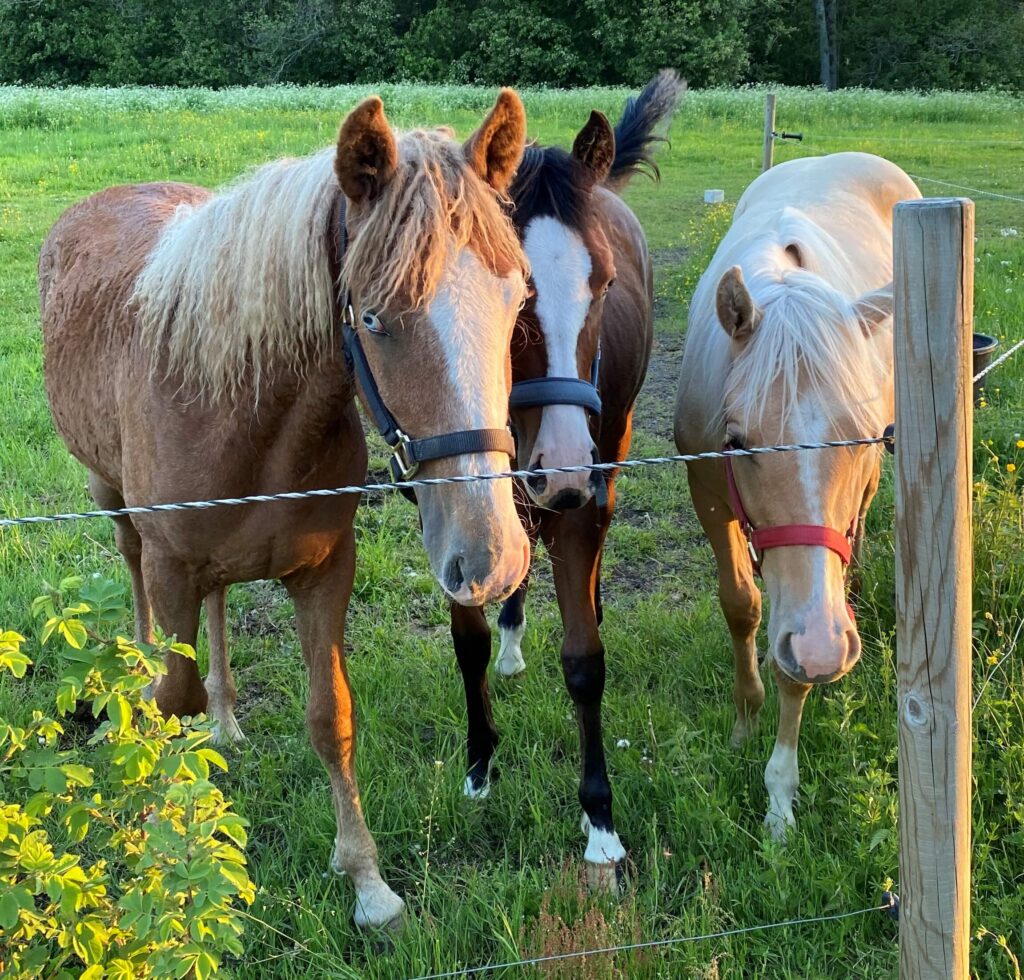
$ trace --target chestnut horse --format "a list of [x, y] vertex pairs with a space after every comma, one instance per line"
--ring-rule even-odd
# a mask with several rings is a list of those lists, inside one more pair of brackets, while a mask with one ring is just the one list
[[[698, 284], [692, 300], [675, 413], [675, 439], [680, 452], [693, 453], [721, 448], [840, 440], [880, 435], [893, 414], [892, 334], [892, 209], [897, 201], [921, 196], [908, 176], [890, 162], [865, 153], [842, 153], [781, 163], [755, 180], [740, 198], [731, 227]], [[732, 639], [736, 671], [734, 744], [740, 744], [752, 730], [765, 697], [754, 642], [761, 616], [761, 595], [753, 576], [759, 570], [770, 598], [769, 651], [780, 696], [780, 722], [776, 744], [764, 776], [770, 803], [765, 823], [777, 838], [795, 823], [792, 809], [798, 785], [797, 745], [802, 709], [811, 687], [843, 677], [860, 658], [861, 642], [845, 590], [849, 565], [859, 552], [865, 517], [880, 479], [881, 447], [870, 446], [737, 458], [730, 464], [705, 460], [687, 466], [694, 506], [717, 558], [720, 600]]]
[[[88, 470], [92, 494], [102, 507], [329, 487], [365, 482], [367, 452], [355, 399], [357, 390], [338, 341], [343, 321], [354, 328], [379, 396], [401, 428], [398, 451], [421, 451], [425, 476], [465, 475], [507, 468], [514, 447], [507, 429], [511, 335], [526, 292], [526, 261], [501, 202], [524, 150], [525, 114], [517, 94], [505, 89], [480, 129], [462, 147], [445, 130], [394, 134], [375, 96], [347, 116], [334, 147], [302, 160], [274, 162], [220, 195], [175, 182], [125, 186], [103, 191], [65, 211], [43, 245], [39, 266], [47, 391], [58, 432]], [[193, 645], [206, 596], [214, 666], [205, 689], [194, 661], [172, 653], [155, 695], [163, 712], [189, 716], [209, 709], [222, 724], [233, 722], [224, 633], [224, 592], [229, 583], [278, 577], [291, 594], [310, 685], [307, 719], [311, 740], [329, 774], [338, 825], [332, 867], [351, 876], [356, 891], [355, 920], [360, 927], [385, 925], [400, 915], [404, 904], [380, 877], [375, 845], [362, 816], [355, 772], [356, 715], [344, 661], [344, 625], [353, 582], [355, 496], [117, 519], [116, 539], [131, 571], [138, 638], [151, 640], [151, 609], [162, 629]], [[507, 480], [420, 490], [423, 538], [433, 571], [454, 602], [475, 605], [510, 595], [527, 571], [530, 550]]]
[[[658, 172], [650, 156], [654, 129], [671, 119], [684, 86], [672, 71], [657, 75], [636, 100], [631, 99], [614, 131], [603, 114], [595, 111], [575, 139], [571, 154], [557, 147], [529, 146], [510, 189], [513, 219], [531, 264], [533, 289], [513, 338], [511, 415], [519, 468], [563, 467], [624, 458], [630, 447], [632, 408], [645, 376], [653, 337], [652, 269], [642, 225], [618, 195], [637, 171]], [[601, 620], [599, 577], [601, 552], [615, 505], [615, 474], [583, 473], [527, 477], [523, 520], [534, 541], [542, 539], [550, 556], [564, 631], [561, 654], [565, 683], [576, 710], [582, 745], [582, 772], [579, 795], [588, 842], [585, 857], [590, 885], [597, 890], [614, 889], [625, 852], [614, 827], [601, 730], [601, 702], [605, 679], [604, 649], [598, 628]], [[491, 714], [486, 672], [491, 653], [490, 630], [482, 607], [452, 606], [452, 637], [465, 686], [468, 721], [466, 795], [477, 797], [488, 794], [490, 763], [498, 738]], [[497, 671], [508, 677], [523, 670], [525, 581], [498, 616], [501, 640]]]

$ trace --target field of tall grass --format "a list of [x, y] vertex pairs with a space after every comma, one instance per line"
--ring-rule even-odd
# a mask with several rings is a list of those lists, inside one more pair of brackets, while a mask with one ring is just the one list
[[[447, 610], [422, 553], [414, 509], [397, 497], [365, 502], [358, 515], [359, 565], [347, 639], [361, 722], [359, 772], [367, 821], [379, 844], [382, 870], [410, 907], [406, 931], [387, 944], [354, 929], [350, 884], [326, 872], [335, 827], [327, 779], [304, 734], [307, 686], [288, 596], [273, 582], [234, 587], [229, 610], [241, 725], [248, 737], [219, 783], [253, 827], [248, 852], [258, 896], [248, 918], [246, 956], [230, 965], [236, 977], [407, 977], [563, 951], [694, 935], [868, 908], [898, 871], [891, 471], [870, 515], [864, 593], [857, 613], [866, 652], [852, 676], [810, 697], [801, 738], [799, 827], [783, 845], [764, 837], [762, 774], [774, 733], [772, 694], [760, 734], [739, 752], [731, 750], [731, 650], [715, 597], [712, 554], [691, 513], [682, 468], [659, 467], [624, 475], [605, 562], [606, 740], [619, 830], [631, 854], [630, 884], [620, 902], [591, 901], [583, 894], [576, 794], [578, 739], [558, 660], [561, 627], [543, 554], [528, 601], [527, 674], [493, 686], [502, 778], [485, 802], [462, 797], [464, 702], [447, 628]], [[493, 90], [388, 85], [318, 89], [160, 90], [0, 90], [0, 512], [16, 515], [85, 508], [85, 474], [54, 434], [43, 393], [35, 266], [41, 240], [64, 207], [96, 190], [120, 182], [173, 179], [216, 187], [268, 159], [310, 152], [332, 141], [343, 113], [373, 88], [398, 126], [449, 124], [465, 136], [493, 100]], [[1024, 356], [997, 370], [975, 419], [975, 739], [972, 963], [977, 977], [1012, 977], [1024, 946], [1024, 652], [1015, 646], [1024, 626], [1021, 472], [1024, 467]], [[1024, 100], [1001, 94], [778, 91], [778, 127], [805, 134], [802, 144], [779, 144], [775, 159], [853, 148], [881, 153], [918, 177], [925, 195], [961, 193], [947, 183], [1007, 196], [977, 196], [976, 328], [1008, 342], [1024, 335], [1024, 202], [1024, 143]], [[661, 185], [638, 179], [626, 194], [647, 229], [657, 267], [657, 344], [647, 387], [637, 408], [634, 457], [671, 450], [671, 410], [689, 296], [743, 189], [759, 173], [764, 90], [690, 92], [660, 155]], [[548, 965], [544, 975], [603, 977], [896, 977], [896, 923], [873, 914]], [[108, 522], [0, 530], [0, 628], [31, 634], [30, 599], [65, 575], [100, 573], [127, 581]], [[594, 106], [617, 118], [627, 91], [525, 92], [531, 136], [567, 146]], [[0, 717], [16, 720], [49, 701], [59, 670], [47, 648], [31, 649], [36, 669], [28, 681], [0, 680]], [[726, 205], [706, 208], [703, 189], [723, 188]]]

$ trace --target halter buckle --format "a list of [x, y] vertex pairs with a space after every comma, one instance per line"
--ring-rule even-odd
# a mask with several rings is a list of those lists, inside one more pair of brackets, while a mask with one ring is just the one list
[[393, 447], [393, 460], [396, 465], [400, 481], [412, 480], [419, 468], [419, 462], [412, 457], [410, 448], [412, 441], [402, 430], [396, 428], [395, 433], [397, 441]]
[[355, 327], [355, 317], [353, 305], [350, 300], [345, 302], [342, 311], [342, 323], [346, 326], [353, 328]]

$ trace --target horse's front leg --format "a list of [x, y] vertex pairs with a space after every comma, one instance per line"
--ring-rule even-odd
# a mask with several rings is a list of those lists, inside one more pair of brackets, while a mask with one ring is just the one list
[[522, 651], [522, 642], [525, 631], [525, 604], [528, 586], [528, 575], [520, 584], [516, 590], [502, 605], [498, 619], [499, 633], [499, 651], [495, 666], [496, 672], [503, 677], [512, 677], [524, 671], [526, 666]]
[[465, 796], [472, 798], [485, 798], [490, 792], [490, 764], [498, 738], [491, 711], [487, 672], [491, 649], [491, 634], [483, 607], [467, 607], [451, 604], [451, 630], [456, 656], [464, 683], [467, 708], [467, 775], [464, 788]]
[[705, 488], [692, 469], [687, 469], [691, 494], [698, 518], [708, 537], [716, 557], [720, 602], [731, 637], [735, 663], [734, 699], [736, 718], [732, 733], [732, 744], [738, 748], [756, 728], [758, 716], [765, 697], [764, 687], [759, 673], [756, 644], [756, 635], [761, 617], [761, 594], [754, 580], [746, 541], [731, 511], [721, 498]]
[[574, 703], [581, 739], [582, 768], [579, 797], [583, 812], [581, 826], [589, 838], [585, 855], [589, 887], [594, 891], [617, 892], [626, 852], [614, 827], [612, 811], [612, 790], [608, 779], [602, 737], [601, 706], [605, 680], [605, 654], [598, 627], [595, 603], [595, 589], [600, 553], [612, 511], [613, 489], [609, 487], [609, 507], [598, 509], [593, 501], [581, 509], [545, 519], [543, 533], [551, 559], [564, 633], [561, 656], [565, 684]]
[[[522, 651], [522, 642], [526, 627], [525, 605], [530, 575], [529, 571], [514, 593], [502, 604], [498, 619], [499, 633], [499, 651], [494, 668], [500, 676], [508, 678], [525, 671], [526, 665]], [[530, 542], [532, 555], [536, 543], [537, 529], [531, 510], [520, 508], [520, 515], [524, 522]]]
[[298, 633], [309, 674], [310, 696], [306, 713], [311, 742], [324, 764], [330, 777], [337, 827], [332, 866], [336, 872], [349, 874], [356, 890], [354, 920], [359, 927], [377, 927], [396, 923], [405, 905], [380, 877], [376, 846], [363, 818], [355, 768], [356, 738], [355, 706], [344, 658], [344, 628], [354, 575], [355, 541], [350, 525], [330, 557], [321, 565], [291, 575], [283, 581], [294, 601]]
[[765, 819], [765, 825], [775, 839], [783, 839], [789, 827], [795, 826], [793, 806], [799, 783], [797, 750], [803, 708], [812, 686], [794, 681], [788, 677], [773, 663], [775, 677], [779, 693], [780, 711], [779, 729], [774, 749], [765, 771], [765, 785], [769, 795], [769, 809]]

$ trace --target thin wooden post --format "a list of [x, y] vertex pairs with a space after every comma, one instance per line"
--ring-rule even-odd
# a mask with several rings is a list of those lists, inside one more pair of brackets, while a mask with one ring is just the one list
[[776, 93], [767, 93], [766, 98], [764, 124], [762, 172], [768, 171], [773, 165], [774, 134], [775, 126], [776, 100]]
[[968, 978], [971, 818], [971, 618], [972, 541], [971, 518], [973, 403], [971, 378], [972, 344], [974, 203], [965, 199], [926, 199], [898, 203], [894, 213], [894, 320], [896, 415], [896, 567], [900, 833], [900, 980], [964, 980]]

